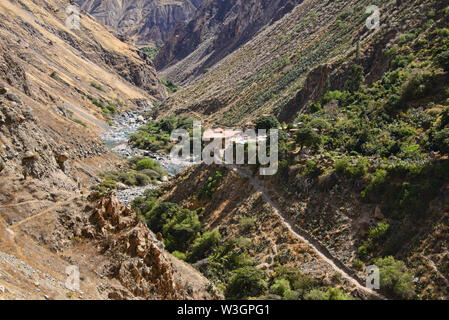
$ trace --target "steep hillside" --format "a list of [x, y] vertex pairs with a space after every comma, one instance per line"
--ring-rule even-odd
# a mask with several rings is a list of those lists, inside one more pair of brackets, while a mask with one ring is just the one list
[[139, 46], [148, 46], [155, 47], [162, 46], [166, 41], [171, 30], [180, 22], [188, 21], [194, 14], [197, 8], [203, 0], [127, 0], [123, 1], [113, 0], [76, 0], [82, 9], [94, 16], [101, 23], [114, 29], [122, 36], [128, 37], [134, 43]]
[[[295, 7], [291, 12], [274, 24], [265, 28], [250, 41], [198, 77], [193, 84], [187, 85], [175, 95], [166, 101], [160, 109], [160, 116], [170, 113], [198, 115], [209, 121], [222, 125], [241, 125], [254, 120], [259, 115], [266, 113], [274, 113], [284, 120], [292, 121], [297, 113], [310, 101], [309, 97], [304, 97], [305, 101], [288, 116], [283, 108], [299, 93], [310, 95], [315, 88], [314, 80], [327, 79], [317, 67], [328, 64], [327, 72], [344, 72], [341, 76], [335, 74], [330, 84], [332, 88], [344, 87], [348, 71], [355, 58], [357, 42], [361, 49], [360, 63], [365, 67], [366, 80], [370, 83], [378, 79], [390, 65], [390, 59], [384, 55], [394, 39], [428, 20], [427, 13], [432, 8], [440, 8], [445, 6], [441, 2], [429, 1], [416, 1], [411, 4], [403, 1], [376, 2], [360, 0], [346, 1], [323, 1], [307, 0]], [[366, 26], [366, 20], [369, 15], [365, 13], [367, 7], [376, 3], [381, 9], [381, 26], [379, 30], [369, 30]], [[305, 81], [310, 74], [309, 82]], [[192, 70], [197, 70], [194, 64]], [[189, 61], [189, 57], [182, 61]]]
[[201, 6], [191, 20], [183, 24], [179, 24], [171, 33], [166, 43], [157, 56], [155, 62], [158, 70], [162, 70], [165, 77], [178, 83], [183, 83], [198, 76], [226, 56], [248, 41], [265, 26], [272, 24], [293, 9], [295, 5], [302, 2], [302, 0], [251, 1], [237, 0], [207, 0]]
[[[136, 199], [133, 207], [147, 219], [148, 225], [155, 227], [171, 222], [173, 212], [180, 206], [185, 213], [197, 214], [205, 232], [193, 242], [189, 239], [164, 225], [162, 232], [164, 243], [179, 257], [190, 262], [215, 284], [229, 299], [255, 297], [279, 299], [283, 296], [288, 299], [318, 299], [315, 295], [337, 295], [340, 299], [369, 298], [381, 298], [377, 293], [365, 288], [363, 280], [325, 249], [306, 235], [287, 220], [274, 202], [268, 201], [269, 197], [256, 183], [239, 169], [203, 165], [190, 168], [160, 190], [148, 193], [146, 197]], [[234, 292], [232, 278], [242, 270], [247, 274], [256, 273], [261, 285], [254, 288], [249, 284]], [[284, 278], [289, 280], [288, 291], [278, 293], [271, 287]], [[186, 233], [194, 224], [195, 220], [185, 219], [182, 224]], [[183, 242], [176, 246], [171, 242], [174, 235], [182, 237]]]
[[[0, 201], [0, 284], [5, 290], [0, 293], [0, 299], [161, 299], [214, 297], [207, 292], [208, 282], [190, 267], [167, 254], [154, 235], [142, 224], [131, 210], [122, 206], [115, 198], [99, 199], [86, 197], [90, 187], [96, 183], [100, 172], [114, 168], [123, 161], [109, 151], [97, 135], [108, 127], [112, 115], [117, 112], [151, 105], [156, 100], [164, 97], [166, 93], [151, 64], [136, 48], [120, 41], [90, 17], [82, 14], [80, 30], [66, 28], [66, 9], [71, 1], [59, 0], [33, 1], [34, 0], [11, 1], [0, 2]], [[67, 279], [66, 268], [75, 264], [81, 271], [81, 291], [70, 291], [65, 284]], [[128, 244], [124, 248], [116, 243]], [[177, 270], [184, 270], [180, 276]]]
[[[307, 240], [309, 247], [331, 260], [346, 278], [365, 279], [368, 266], [375, 265], [380, 268], [380, 293], [390, 299], [447, 299], [449, 294], [448, 233], [449, 137], [449, 8], [446, 2], [424, 0], [411, 2], [397, 1], [377, 3], [381, 8], [380, 30], [368, 30], [365, 25], [367, 1], [305, 1], [282, 19], [221, 61], [209, 71], [168, 99], [158, 110], [160, 119], [169, 114], [193, 115], [217, 126], [255, 125], [266, 129], [279, 128], [279, 169], [275, 176], [257, 177], [259, 165], [222, 168], [201, 166], [185, 173], [198, 187], [179, 177], [178, 184], [159, 194], [148, 195], [143, 206], [136, 205], [151, 226], [154, 216], [163, 216], [164, 208], [172, 208], [170, 204], [160, 204], [153, 208], [157, 198], [196, 212], [208, 232], [175, 254], [193, 263], [208, 277], [221, 285], [227, 297], [235, 297], [234, 286], [243, 273], [250, 273], [256, 290], [246, 296], [260, 296], [271, 293], [286, 299], [309, 298], [303, 287], [293, 285], [300, 275], [296, 274], [293, 279], [276, 269], [284, 263], [278, 258], [265, 260], [268, 265], [260, 265], [269, 251], [257, 242], [238, 238], [245, 230], [251, 239], [284, 235], [268, 219], [276, 217], [279, 225]], [[153, 147], [151, 124], [135, 137], [139, 145]], [[251, 258], [240, 264], [228, 262], [236, 251]], [[304, 251], [293, 249], [287, 253], [292, 260], [305, 258]], [[275, 272], [259, 273], [251, 269], [260, 267]], [[282, 239], [274, 242], [286, 245], [291, 239]], [[329, 299], [323, 293], [314, 297]], [[170, 242], [170, 231], [163, 239]], [[282, 278], [284, 290], [278, 291]], [[262, 203], [254, 206], [254, 198]], [[265, 207], [271, 208], [271, 215], [266, 212]], [[212, 266], [213, 272], [203, 265]], [[177, 123], [174, 117], [167, 120]]]

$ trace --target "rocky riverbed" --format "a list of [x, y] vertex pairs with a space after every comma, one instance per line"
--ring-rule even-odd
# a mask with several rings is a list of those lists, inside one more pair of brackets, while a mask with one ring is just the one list
[[[160, 163], [162, 168], [170, 175], [159, 184], [165, 182], [185, 168], [193, 164], [190, 162], [173, 159], [168, 156], [132, 147], [129, 143], [129, 139], [130, 135], [136, 132], [140, 126], [143, 126], [150, 118], [144, 116], [151, 108], [144, 108], [140, 110], [128, 111], [121, 114], [114, 118], [115, 125], [110, 127], [100, 135], [104, 142], [112, 151], [125, 158], [130, 158], [136, 156], [144, 156], [152, 159]], [[125, 205], [130, 204], [135, 198], [143, 195], [146, 190], [158, 188], [158, 185], [149, 185], [144, 187], [124, 188], [117, 190], [117, 198]]]

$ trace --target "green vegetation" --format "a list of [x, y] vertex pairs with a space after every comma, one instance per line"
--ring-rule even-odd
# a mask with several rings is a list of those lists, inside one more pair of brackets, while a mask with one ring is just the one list
[[198, 200], [212, 199], [211, 198], [213, 194], [214, 194], [222, 179], [224, 174], [227, 170], [226, 168], [222, 168], [222, 169], [216, 171], [214, 175], [214, 176], [208, 178], [207, 182], [206, 183], [201, 190], [198, 196]]
[[150, 184], [154, 184], [162, 179], [162, 177], [168, 174], [161, 168], [159, 163], [155, 162], [151, 159], [139, 157], [134, 157], [128, 161], [127, 167], [119, 171], [106, 172], [101, 175], [102, 181], [95, 189], [101, 193], [107, 193], [117, 189], [117, 183], [121, 183], [129, 187], [141, 186], [145, 186]]
[[150, 59], [150, 60], [154, 60], [154, 59], [160, 51], [161, 47], [141, 47], [143, 48], [139, 48], [139, 50], [146, 54]]
[[[161, 201], [162, 189], [146, 191], [145, 196], [135, 199], [132, 204], [133, 208], [153, 232], [161, 232], [166, 248], [178, 258], [191, 263], [196, 263], [197, 268], [218, 287], [221, 292], [229, 299], [244, 299], [266, 297], [274, 295], [280, 299], [294, 300], [303, 299], [314, 289], [329, 294], [325, 298], [346, 299], [350, 297], [338, 290], [338, 294], [331, 295], [332, 290], [310, 276], [303, 274], [296, 268], [278, 266], [275, 271], [270, 273], [256, 268], [258, 262], [250, 256], [254, 248], [251, 239], [242, 237], [238, 238], [223, 237], [218, 229], [205, 231], [200, 219], [205, 215], [204, 209], [190, 210], [172, 202]], [[255, 227], [257, 222], [254, 218], [241, 216], [238, 224], [246, 230]], [[224, 172], [217, 170], [210, 178], [223, 177]], [[212, 181], [206, 178], [203, 187], [205, 187]], [[136, 163], [147, 163], [140, 161]]]
[[69, 119], [76, 123], [82, 126], [87, 128], [87, 124], [83, 121], [79, 119], [73, 118], [71, 118]]
[[[358, 247], [358, 257], [352, 261], [353, 268], [361, 272], [367, 265], [376, 264], [381, 268], [381, 285], [383, 293], [391, 298], [410, 299], [422, 294], [420, 285], [414, 285], [412, 275], [417, 272], [404, 250], [422, 240], [418, 237], [424, 228], [434, 229], [447, 227], [438, 214], [429, 209], [432, 201], [438, 197], [449, 179], [449, 44], [449, 29], [441, 28], [441, 12], [428, 10], [428, 19], [409, 32], [398, 37], [383, 57], [375, 55], [386, 63], [374, 68], [366, 58], [371, 54], [363, 40], [357, 43], [349, 57], [354, 58], [352, 65], [333, 63], [337, 70], [330, 70], [328, 79], [321, 79], [320, 86], [326, 89], [311, 102], [309, 112], [298, 116], [294, 123], [280, 130], [279, 153], [279, 171], [271, 183], [277, 183], [288, 198], [296, 196], [308, 199], [318, 192], [332, 191], [333, 199], [340, 200], [347, 195], [353, 205], [362, 206], [364, 211], [376, 208], [377, 224], [372, 220], [362, 228], [356, 243]], [[206, 232], [198, 222], [206, 214], [200, 210], [193, 213], [171, 204], [159, 209], [169, 216], [157, 215], [156, 220], [171, 250], [176, 250], [176, 255], [190, 262], [201, 261], [199, 269], [223, 291], [227, 297], [237, 299], [268, 296], [275, 296], [282, 299], [352, 299], [347, 294], [337, 289], [328, 287], [293, 270], [268, 272], [259, 270], [261, 262], [253, 259], [252, 243], [245, 238], [230, 238], [216, 230]], [[223, 115], [222, 124], [236, 124], [246, 116], [258, 115], [271, 109], [281, 116], [285, 106], [291, 107], [292, 96], [300, 90], [307, 95], [309, 87], [303, 85], [306, 74], [316, 66], [316, 61], [325, 62], [327, 57], [347, 51], [353, 25], [364, 21], [363, 10], [341, 11], [331, 35], [325, 33], [319, 42], [311, 42], [306, 48], [290, 54], [280, 54], [272, 63], [246, 81], [233, 93], [240, 98]], [[179, 118], [170, 118], [160, 122], [151, 122], [131, 139], [136, 146], [154, 151], [165, 150], [171, 145], [166, 136], [179, 125]], [[223, 172], [217, 171], [204, 182], [196, 199], [201, 201], [213, 199], [223, 180]], [[249, 213], [237, 216], [240, 236], [246, 237], [257, 228], [259, 220]], [[272, 116], [259, 116], [255, 123], [257, 129], [268, 129], [281, 127], [278, 120]], [[159, 214], [157, 200], [145, 199], [142, 211], [150, 226], [153, 211]], [[298, 25], [295, 33], [276, 36], [280, 47], [314, 25]], [[316, 221], [304, 221], [305, 228], [322, 232], [325, 237], [329, 225]], [[176, 233], [185, 220], [187, 227], [182, 237]], [[320, 15], [304, 17], [308, 22], [319, 20]], [[341, 284], [341, 276], [335, 275], [331, 282]], [[182, 238], [182, 244], [176, 241], [174, 234]], [[350, 213], [357, 215], [359, 210]]]
[[252, 267], [243, 267], [235, 271], [230, 279], [226, 290], [225, 295], [227, 299], [246, 299], [252, 297], [258, 297], [264, 293], [267, 287], [267, 285], [264, 272], [256, 269]]
[[299, 146], [300, 146], [301, 150], [305, 147], [308, 148], [316, 149], [321, 145], [322, 141], [320, 136], [313, 128], [309, 126], [302, 126], [298, 131], [296, 134], [296, 141]]
[[221, 239], [221, 236], [217, 229], [210, 232], [206, 232], [202, 235], [197, 238], [194, 242], [187, 258], [187, 260], [191, 262], [195, 262], [200, 260], [210, 255], [212, 249], [216, 247]]
[[387, 257], [374, 260], [374, 264], [379, 267], [380, 275], [380, 285], [381, 291], [390, 296], [394, 297], [398, 299], [412, 299], [415, 295], [415, 291], [412, 276], [408, 271], [404, 263], [401, 261], [395, 260], [393, 257], [389, 256]]
[[[276, 181], [288, 195], [307, 193], [311, 187], [316, 191], [359, 192], [361, 201], [379, 208], [385, 220], [364, 230], [359, 241], [358, 258], [353, 261], [353, 267], [358, 270], [384, 257], [404, 258], [404, 248], [413, 244], [422, 228], [448, 228], [429, 208], [432, 200], [438, 197], [449, 178], [449, 82], [448, 57], [449, 43], [447, 30], [436, 28], [437, 23], [430, 21], [415, 33], [402, 35], [386, 54], [391, 58], [391, 64], [377, 82], [365, 83], [364, 69], [357, 64], [344, 70], [334, 70], [334, 74], [345, 74], [347, 79], [340, 79], [339, 90], [332, 90], [333, 84], [327, 85], [327, 90], [311, 104], [309, 113], [298, 115], [296, 131], [290, 125], [287, 139], [281, 135], [279, 169]], [[414, 287], [408, 280], [412, 270], [405, 276], [390, 276], [397, 280], [385, 280], [387, 288], [384, 294], [399, 298], [410, 298], [416, 296]], [[403, 262], [387, 261], [393, 266], [385, 267], [388, 271], [406, 268]], [[287, 290], [286, 282], [278, 282], [273, 290], [279, 292]], [[324, 298], [326, 291], [311, 291], [310, 296]], [[308, 222], [308, 227], [318, 228], [317, 223]], [[298, 156], [297, 149], [307, 151]], [[394, 281], [399, 281], [399, 285], [395, 288]]]
[[163, 84], [166, 88], [168, 92], [173, 93], [177, 92], [179, 89], [179, 88], [173, 81], [165, 79], [161, 79], [161, 80]]
[[171, 252], [176, 252], [176, 256], [184, 260], [191, 262], [195, 262], [203, 258], [217, 245], [220, 238], [218, 231], [204, 232], [200, 222], [198, 212], [182, 208], [176, 204], [168, 202], [159, 202], [158, 197], [161, 195], [156, 191], [151, 190], [146, 193], [145, 197], [140, 197], [135, 199], [132, 204], [133, 209], [145, 220], [149, 228], [154, 232], [159, 232], [163, 235], [166, 248]]
[[175, 129], [184, 129], [188, 131], [192, 144], [193, 142], [193, 119], [189, 118], [173, 116], [159, 121], [152, 120], [147, 122], [146, 125], [139, 128], [137, 133], [131, 135], [129, 143], [134, 147], [155, 152], [164, 153], [168, 153], [170, 150], [177, 142], [171, 141], [170, 136]]
[[351, 296], [343, 292], [337, 288], [329, 288], [328, 290], [324, 292], [324, 291], [316, 289], [312, 290], [305, 296], [305, 300], [353, 300], [355, 299]]
[[90, 86], [91, 86], [103, 92], [105, 92], [105, 90], [101, 85], [97, 83], [92, 81], [90, 84]]
[[112, 117], [116, 114], [117, 114], [118, 108], [122, 108], [123, 107], [123, 103], [117, 98], [116, 98], [112, 101], [106, 102], [101, 98], [95, 98], [90, 95], [86, 97], [91, 101], [92, 105], [93, 103], [96, 107], [100, 108], [104, 116], [108, 122], [109, 123], [113, 122], [112, 121]]
[[277, 129], [280, 125], [278, 120], [273, 116], [261, 116], [256, 120], [255, 127], [256, 130], [263, 129], [268, 130], [273, 129]]

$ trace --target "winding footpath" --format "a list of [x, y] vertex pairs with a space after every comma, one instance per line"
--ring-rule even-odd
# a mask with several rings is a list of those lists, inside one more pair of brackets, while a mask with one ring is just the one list
[[[307, 232], [298, 226], [282, 212], [281, 208], [270, 198], [264, 185], [249, 172], [233, 164], [231, 167], [233, 171], [240, 176], [247, 178], [252, 186], [261, 194], [263, 198], [273, 209], [275, 213], [293, 235], [301, 241], [305, 243], [324, 261], [330, 265], [332, 269], [341, 274], [344, 278], [361, 292], [377, 299], [387, 299], [377, 292], [366, 287], [364, 280], [360, 279], [355, 272], [331, 254], [327, 248], [320, 244], [317, 240], [312, 238]], [[129, 146], [128, 142], [129, 134], [136, 131], [138, 126], [136, 119], [140, 113], [133, 113], [120, 120], [122, 121], [116, 130], [110, 130], [107, 134], [108, 138], [103, 136], [104, 140], [113, 141], [116, 145], [121, 143], [127, 146], [126, 150], [131, 150], [130, 154], [139, 153], [140, 151]], [[170, 162], [167, 158], [166, 161], [161, 161], [162, 166], [166, 167]], [[185, 164], [183, 165], [177, 165], [175, 171], [177, 174]], [[124, 155], [129, 157], [129, 154]], [[127, 201], [133, 200], [132, 198]], [[129, 196], [127, 193], [125, 196]]]
[[386, 298], [377, 292], [366, 287], [364, 281], [357, 276], [355, 272], [345, 265], [338, 259], [333, 256], [327, 249], [316, 240], [311, 238], [311, 236], [304, 230], [295, 225], [295, 223], [285, 215], [277, 204], [269, 197], [264, 185], [259, 181], [249, 172], [234, 165], [232, 165], [232, 171], [240, 176], [248, 179], [250, 183], [257, 191], [261, 193], [262, 197], [273, 209], [275, 213], [293, 235], [313, 249], [319, 257], [330, 265], [335, 271], [339, 273], [359, 290], [370, 296], [373, 296], [378, 299], [386, 300]]

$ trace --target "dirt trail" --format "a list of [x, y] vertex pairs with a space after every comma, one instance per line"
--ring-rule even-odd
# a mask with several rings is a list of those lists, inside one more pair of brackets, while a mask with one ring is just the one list
[[0, 209], [5, 208], [17, 207], [22, 205], [35, 203], [39, 203], [44, 202], [49, 200], [28, 200], [30, 201], [25, 201], [17, 203], [5, 205], [4, 206], [0, 206]]
[[259, 181], [250, 173], [234, 165], [233, 165], [231, 170], [237, 174], [248, 179], [251, 185], [259, 192], [260, 192], [263, 198], [273, 209], [275, 213], [292, 233], [298, 238], [312, 248], [320, 258], [327, 262], [333, 269], [339, 273], [359, 290], [367, 294], [375, 297], [379, 299], [386, 299], [385, 297], [374, 291], [364, 286], [364, 281], [357, 276], [355, 272], [342, 263], [339, 259], [335, 258], [327, 249], [316, 240], [311, 237], [307, 232], [299, 227], [295, 226], [295, 223], [285, 215], [277, 204], [269, 197], [264, 185]]
[[78, 196], [74, 196], [64, 201], [59, 201], [57, 202], [52, 206], [36, 214], [22, 220], [10, 226], [9, 229], [15, 229], [25, 223], [48, 213], [63, 205], [69, 204], [75, 200]]

